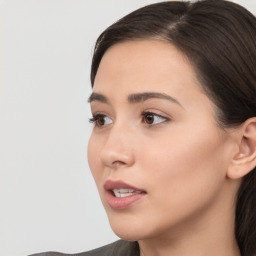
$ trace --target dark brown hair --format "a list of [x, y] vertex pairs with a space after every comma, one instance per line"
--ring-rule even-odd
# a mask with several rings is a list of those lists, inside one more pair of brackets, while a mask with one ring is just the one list
[[[176, 46], [190, 61], [206, 93], [216, 105], [218, 110], [217, 117], [219, 125], [224, 128], [238, 125], [250, 118], [256, 116], [256, 19], [249, 11], [237, 4], [222, 0], [205, 0], [195, 2], [171, 1], [154, 4], [136, 10], [118, 21], [104, 31], [99, 37], [96, 43], [91, 70], [91, 79], [92, 87], [101, 60], [104, 54], [112, 45], [125, 41], [144, 39], [164, 40]], [[235, 233], [242, 256], [256, 256], [256, 167], [243, 180], [237, 195]]]

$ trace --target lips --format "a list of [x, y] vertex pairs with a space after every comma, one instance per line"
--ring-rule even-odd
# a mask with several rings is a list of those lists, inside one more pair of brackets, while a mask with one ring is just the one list
[[106, 190], [106, 196], [108, 203], [112, 209], [122, 209], [126, 208], [130, 206], [137, 201], [143, 198], [146, 194], [145, 190], [140, 189], [128, 184], [121, 181], [119, 181], [107, 180], [104, 185], [104, 189]]
[[124, 181], [119, 181], [107, 180], [104, 185], [105, 190], [111, 191], [110, 190], [114, 192], [114, 194], [119, 194], [136, 193], [141, 193], [146, 192], [141, 189], [137, 188], [133, 186], [123, 182]]

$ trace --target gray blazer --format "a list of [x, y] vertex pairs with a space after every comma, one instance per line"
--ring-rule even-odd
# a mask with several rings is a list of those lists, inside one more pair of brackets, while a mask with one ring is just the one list
[[31, 256], [140, 256], [138, 243], [136, 242], [131, 242], [122, 240], [118, 240], [118, 241], [102, 247], [86, 252], [74, 254], [67, 254], [55, 252], [48, 252], [30, 255]]

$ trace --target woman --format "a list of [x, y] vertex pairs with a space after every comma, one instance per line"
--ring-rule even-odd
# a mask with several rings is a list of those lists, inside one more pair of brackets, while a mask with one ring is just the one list
[[126, 255], [157, 256], [166, 255], [251, 256], [256, 254], [256, 91], [256, 20], [254, 16], [239, 5], [227, 1], [217, 0], [191, 2], [165, 2], [146, 6], [126, 16], [105, 30], [97, 41], [92, 63], [91, 78], [93, 92], [89, 98], [94, 126], [88, 147], [89, 164], [113, 230], [122, 240], [112, 244], [80, 255]]

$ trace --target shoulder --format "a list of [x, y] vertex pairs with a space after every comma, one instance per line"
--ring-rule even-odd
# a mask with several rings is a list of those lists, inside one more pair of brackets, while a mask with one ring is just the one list
[[31, 256], [139, 256], [139, 247], [137, 243], [138, 242], [131, 242], [122, 240], [118, 240], [118, 241], [90, 251], [76, 254], [67, 254], [55, 252], [48, 252], [30, 255]]

